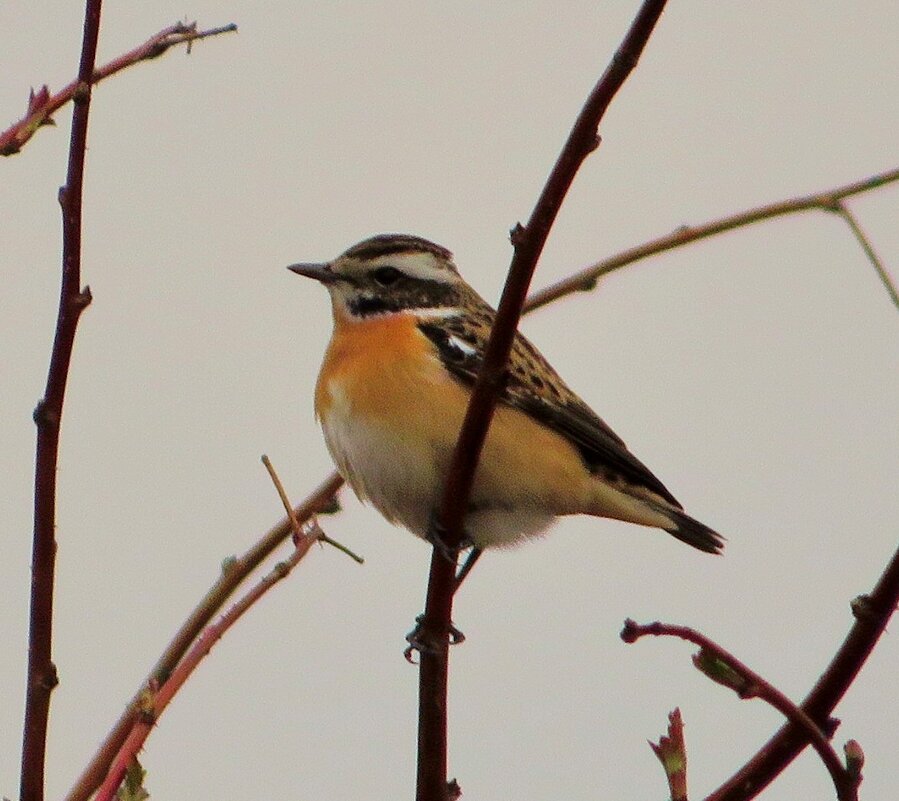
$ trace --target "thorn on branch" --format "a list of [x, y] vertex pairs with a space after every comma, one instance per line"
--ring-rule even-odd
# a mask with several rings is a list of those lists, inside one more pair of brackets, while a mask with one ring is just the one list
[[525, 241], [527, 230], [520, 222], [517, 222], [509, 232], [510, 241], [514, 248], [520, 247]]
[[72, 299], [72, 304], [75, 309], [79, 311], [89, 306], [93, 299], [91, 290], [88, 284], [76, 295]]
[[52, 691], [55, 687], [59, 685], [59, 679], [56, 665], [52, 662], [50, 662], [46, 673], [41, 677], [40, 686], [46, 691]]

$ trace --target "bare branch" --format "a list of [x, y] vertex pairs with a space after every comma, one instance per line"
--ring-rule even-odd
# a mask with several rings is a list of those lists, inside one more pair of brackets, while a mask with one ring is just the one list
[[189, 49], [192, 42], [238, 30], [234, 23], [200, 32], [194, 23], [177, 23], [162, 30], [137, 47], [93, 71], [93, 78], [89, 81], [83, 81], [81, 76], [52, 96], [46, 84], [37, 91], [31, 90], [26, 115], [0, 134], [0, 155], [9, 156], [18, 153], [41, 126], [56, 125], [51, 116], [74, 97], [81, 82], [96, 84], [102, 80], [138, 62], [155, 58], [161, 55], [174, 45], [187, 43]]
[[843, 201], [836, 201], [831, 209], [845, 220], [877, 273], [896, 308], [899, 309], [899, 294], [883, 262], [874, 250], [870, 241], [861, 228], [855, 216]]
[[[666, 0], [645, 0], [627, 35], [581, 111], [525, 227], [517, 226], [512, 233], [514, 255], [484, 358], [451, 463], [438, 514], [446, 545], [452, 550], [463, 540], [462, 523], [479, 456], [505, 376], [505, 368], [534, 269], [551, 227], [579, 167], [599, 143], [598, 126], [610, 102], [633, 69], [664, 8]], [[423, 641], [432, 641], [435, 647], [422, 650], [420, 667], [417, 801], [444, 801], [448, 798], [446, 708], [449, 643], [453, 592], [455, 585], [455, 564], [436, 547], [432, 555], [426, 606], [421, 625]]]
[[[825, 727], [830, 719], [830, 715], [853, 681], [883, 632], [899, 601], [899, 549], [897, 549], [870, 595], [859, 596], [851, 605], [856, 621], [840, 648], [814, 687], [801, 705], [801, 709], [821, 727]], [[792, 722], [779, 730], [747, 763], [720, 787], [707, 797], [704, 801], [746, 801], [757, 796], [808, 744], [806, 733]]]
[[[899, 181], [899, 168], [877, 174], [865, 179], [810, 195], [801, 196], [761, 206], [694, 226], [683, 226], [671, 233], [620, 252], [595, 263], [552, 285], [532, 294], [527, 303], [528, 310], [534, 310], [567, 295], [593, 289], [598, 279], [618, 269], [651, 256], [729, 231], [782, 216], [813, 210], [842, 213], [839, 208], [845, 208], [842, 200]], [[895, 289], [879, 262], [872, 261], [896, 304]], [[862, 245], [868, 251], [865, 240], [861, 238]]]
[[47, 727], [51, 692], [58, 680], [51, 653], [56, 541], [55, 536], [56, 487], [59, 438], [65, 392], [76, 330], [81, 313], [92, 300], [89, 288], [81, 288], [81, 247], [82, 189], [91, 91], [89, 82], [95, 62], [102, 0], [87, 0], [77, 85], [73, 93], [74, 107], [66, 182], [58, 195], [62, 213], [63, 243], [62, 277], [56, 329], [44, 395], [35, 409], [34, 418], [37, 428], [35, 471], [34, 520], [27, 684], [20, 785], [21, 801], [43, 801]]
[[130, 732], [118, 752], [96, 796], [94, 801], [113, 801], [116, 791], [124, 778], [128, 767], [133, 763], [155, 724], [174, 696], [196, 669], [202, 660], [233, 624], [273, 586], [288, 576], [293, 569], [305, 556], [314, 543], [320, 539], [321, 531], [317, 523], [313, 523], [311, 532], [295, 538], [295, 549], [287, 560], [280, 562], [218, 620], [201, 633], [190, 650], [161, 688], [154, 681], [143, 691], [141, 708], [135, 718]]
[[[128, 736], [135, 718], [142, 708], [145, 691], [148, 686], [162, 686], [200, 633], [239, 586], [253, 570], [292, 534], [292, 522], [286, 516], [242, 556], [226, 560], [220, 577], [199, 603], [165, 650], [75, 784], [64, 801], [86, 801], [103, 781], [113, 760]], [[301, 524], [315, 515], [327, 511], [344, 480], [336, 473], [332, 473], [295, 509], [295, 516]]]
[[628, 618], [621, 633], [621, 638], [629, 644], [646, 635], [663, 636], [672, 636], [694, 643], [700, 647], [700, 652], [694, 656], [694, 663], [699, 670], [717, 682], [734, 690], [741, 699], [758, 698], [765, 701], [779, 711], [798, 728], [802, 730], [820, 756], [834, 783], [839, 801], [857, 801], [857, 784], [844, 767], [829, 741], [828, 736], [809, 715], [770, 683], [708, 637], [690, 628], [656, 622], [641, 626]]

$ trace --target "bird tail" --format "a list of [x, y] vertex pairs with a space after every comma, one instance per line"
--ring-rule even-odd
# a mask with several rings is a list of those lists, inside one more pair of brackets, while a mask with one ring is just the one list
[[677, 539], [704, 552], [714, 554], [720, 554], [724, 547], [725, 538], [717, 532], [678, 509], [674, 507], [660, 504], [650, 503], [652, 507], [670, 519], [671, 526], [660, 526]]

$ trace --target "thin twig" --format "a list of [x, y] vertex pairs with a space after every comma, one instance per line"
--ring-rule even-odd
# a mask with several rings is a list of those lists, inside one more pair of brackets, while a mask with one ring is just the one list
[[899, 294], [883, 262], [875, 251], [869, 239], [861, 228], [856, 217], [844, 202], [836, 201], [832, 210], [844, 219], [859, 243], [878, 275], [896, 308], [899, 309]]
[[[827, 726], [832, 712], [849, 687], [879, 639], [899, 602], [899, 549], [897, 549], [871, 593], [857, 598], [852, 607], [856, 620], [845, 640], [816, 684], [801, 705], [801, 709], [822, 728]], [[805, 732], [791, 722], [779, 730], [745, 765], [705, 799], [705, 801], [747, 801], [757, 796], [809, 744]]]
[[[834, 783], [839, 801], [857, 801], [857, 785], [852, 779], [820, 726], [805, 712], [769, 682], [719, 645], [701, 633], [690, 628], [657, 622], [641, 625], [628, 618], [620, 635], [625, 642], [632, 643], [646, 635], [675, 637], [697, 644], [701, 649], [694, 662], [706, 675], [736, 691], [742, 699], [758, 698], [770, 704], [801, 730], [818, 753]], [[725, 669], [721, 670], [715, 661], [723, 663]]]
[[135, 720], [130, 732], [115, 757], [108, 773], [96, 796], [94, 801], [111, 801], [125, 776], [126, 771], [138, 754], [156, 722], [171, 700], [197, 668], [199, 664], [230, 627], [270, 589], [289, 575], [321, 535], [321, 530], [315, 522], [309, 533], [296, 537], [294, 550], [288, 559], [279, 563], [236, 603], [214, 624], [205, 629], [165, 683], [155, 691], [152, 685], [145, 690], [139, 714]]
[[[613, 255], [593, 264], [554, 284], [532, 294], [526, 308], [533, 310], [572, 293], [592, 290], [599, 278], [625, 266], [654, 255], [732, 230], [787, 215], [813, 210], [836, 212], [843, 199], [876, 189], [899, 180], [899, 169], [893, 169], [834, 189], [768, 204], [695, 226], [684, 226], [667, 235], [646, 242]], [[895, 301], [895, 290], [875, 261], [875, 266]]]
[[77, 88], [73, 94], [75, 104], [70, 141], [66, 183], [58, 195], [62, 211], [63, 245], [62, 276], [56, 329], [44, 395], [34, 411], [37, 434], [35, 472], [34, 521], [27, 684], [20, 785], [20, 801], [42, 801], [44, 796], [44, 775], [47, 729], [51, 690], [59, 683], [51, 652], [56, 540], [55, 535], [57, 461], [64, 399], [75, 334], [81, 313], [91, 301], [89, 288], [81, 288], [81, 238], [83, 178], [91, 91], [89, 81], [96, 55], [102, 0], [87, 0]]
[[[74, 98], [80, 84], [84, 82], [79, 72], [79, 78], [51, 96], [46, 85], [36, 92], [31, 91], [25, 116], [0, 134], [0, 155], [9, 156], [18, 153], [40, 127], [55, 124], [51, 116], [64, 105]], [[144, 43], [95, 70], [89, 83], [93, 85], [118, 72], [141, 61], [153, 59], [161, 55], [174, 45], [185, 43], [189, 45], [195, 41], [238, 30], [234, 23], [198, 32], [195, 23], [183, 23], [179, 22], [158, 32]]]
[[[438, 514], [448, 548], [457, 547], [462, 539], [462, 524], [474, 473], [504, 378], [506, 364], [534, 269], [551, 227], [580, 165], [599, 144], [598, 126], [609, 103], [632, 71], [665, 5], [665, 0], [645, 0], [618, 51], [588, 98], [550, 174], [526, 227], [513, 230], [514, 254], [495, 321], [451, 463]], [[435, 647], [422, 650], [420, 666], [417, 801], [445, 801], [448, 795], [446, 710], [449, 642], [453, 592], [455, 585], [455, 564], [435, 548], [432, 556], [425, 612], [420, 626], [423, 641], [433, 641]]]
[[[65, 801], [86, 801], [102, 782], [114, 758], [129, 735], [135, 718], [140, 712], [147, 687], [162, 686], [200, 633], [238, 587], [271, 553], [292, 534], [292, 522], [286, 516], [241, 557], [226, 560], [220, 577], [201, 600], [157, 661], [96, 753], [66, 797]], [[326, 509], [343, 484], [343, 480], [336, 472], [331, 474], [296, 508], [295, 517], [302, 523]]]
[[[261, 460], [270, 476], [277, 491], [287, 514], [291, 522], [294, 537], [302, 536], [303, 532], [282, 482], [268, 456], [263, 453]], [[318, 538], [320, 542], [328, 544], [351, 558], [359, 564], [364, 564], [364, 558], [358, 555], [345, 545], [331, 538], [319, 529]]]

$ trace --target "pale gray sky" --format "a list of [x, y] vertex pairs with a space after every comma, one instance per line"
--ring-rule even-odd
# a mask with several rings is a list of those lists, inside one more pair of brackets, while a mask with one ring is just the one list
[[[331, 466], [312, 412], [312, 385], [331, 328], [326, 295], [284, 271], [291, 261], [327, 259], [370, 233], [406, 230], [452, 248], [463, 274], [488, 298], [496, 299], [511, 253], [505, 232], [528, 213], [581, 103], [619, 41], [639, 3], [170, 3], [105, 3], [99, 58], [104, 63], [185, 14], [207, 26], [236, 21], [241, 33], [141, 64], [94, 92], [86, 176], [84, 276], [95, 297], [79, 328], [61, 440], [55, 657], [62, 681], [53, 698], [48, 775], [50, 799], [66, 791], [178, 624], [216, 576], [222, 557], [242, 551], [281, 514], [259, 456], [266, 451], [298, 500]], [[850, 626], [849, 599], [871, 587], [896, 544], [899, 515], [899, 316], [843, 223], [819, 212], [758, 226], [643, 263], [527, 320], [523, 327], [563, 374], [695, 515], [729, 537], [724, 559], [705, 557], [656, 532], [593, 518], [564, 521], [542, 542], [485, 557], [457, 603], [456, 620], [469, 639], [451, 655], [451, 768], [469, 799], [663, 798], [664, 777], [644, 741], [663, 732], [669, 710], [680, 704], [686, 721], [692, 795], [710, 791], [781, 724], [777, 713], [710, 684], [689, 665], [690, 648], [672, 640], [623, 645], [616, 635], [625, 616], [689, 623], [721, 642], [798, 700], [808, 690]], [[584, 166], [553, 232], [534, 283], [540, 287], [608, 254], [686, 224], [896, 167], [899, 6], [894, 2], [674, 2], [602, 127], [603, 145]], [[325, 522], [326, 531], [367, 556], [364, 568], [329, 550], [317, 552], [220, 643], [162, 720], [143, 756], [154, 798], [409, 798], [413, 787], [417, 672], [402, 660], [403, 638], [422, 606], [429, 549], [346, 496], [344, 513]], [[58, 292], [61, 237], [56, 192], [64, 179], [70, 110], [0, 166], [0, 238], [5, 284], [0, 303], [0, 526], [5, 536], [0, 571], [0, 794], [16, 796], [24, 683], [34, 435], [31, 412], [43, 389]], [[21, 115], [30, 85], [60, 87], [74, 76], [80, 46], [82, 3], [54, 1], [0, 5], [2, 124]], [[869, 755], [863, 797], [890, 798], [897, 784], [899, 642], [888, 633], [836, 715], [844, 720], [836, 742], [856, 737]], [[851, 202], [887, 264], [899, 265], [899, 187]], [[834, 797], [824, 767], [807, 754], [767, 794], [770, 799]]]

